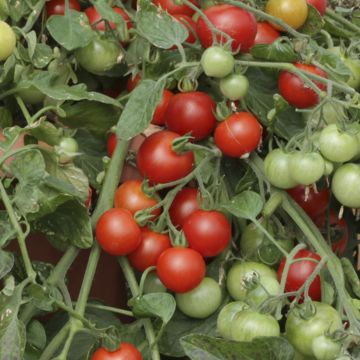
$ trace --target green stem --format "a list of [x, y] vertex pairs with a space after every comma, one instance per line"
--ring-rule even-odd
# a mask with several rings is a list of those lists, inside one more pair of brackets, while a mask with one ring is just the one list
[[334, 11], [329, 8], [327, 8], [326, 11], [326, 15], [335, 20], [336, 20], [344, 26], [358, 34], [360, 34], [360, 27], [359, 27], [356, 25], [347, 20], [343, 17], [340, 15], [339, 15]]
[[132, 311], [116, 308], [107, 306], [92, 304], [87, 304], [86, 307], [99, 309], [102, 310], [111, 312], [131, 317], [134, 317], [134, 315]]
[[28, 18], [25, 25], [22, 29], [23, 33], [27, 33], [32, 29], [38, 18], [41, 14], [45, 4], [46, 0], [39, 0], [33, 8], [31, 13]]
[[16, 233], [16, 238], [17, 236], [18, 243], [24, 264], [27, 276], [31, 281], [35, 281], [36, 275], [35, 271], [33, 269], [31, 261], [27, 250], [26, 243], [26, 235], [22, 230], [21, 226], [18, 221], [10, 200], [5, 189], [1, 180], [0, 181], [0, 194], [1, 198], [9, 217], [11, 223]]
[[53, 338], [46, 348], [43, 352], [39, 360], [49, 360], [53, 358], [53, 355], [58, 349], [64, 341], [70, 329], [70, 326], [68, 322]]
[[[134, 298], [140, 294], [140, 290], [136, 279], [133, 271], [126, 257], [119, 257], [118, 260], [121, 267], [124, 275], [128, 283], [131, 292]], [[152, 360], [160, 360], [160, 355], [158, 347], [156, 341], [152, 324], [150, 319], [144, 319], [143, 324], [144, 322], [144, 327], [147, 339], [150, 345], [151, 353]]]
[[29, 126], [30, 125], [32, 124], [31, 116], [24, 102], [21, 98], [20, 96], [15, 96], [17, 102]]
[[58, 108], [57, 106], [51, 105], [49, 106], [47, 106], [41, 109], [31, 117], [31, 123], [33, 123], [42, 115], [49, 111], [53, 110], [57, 110]]

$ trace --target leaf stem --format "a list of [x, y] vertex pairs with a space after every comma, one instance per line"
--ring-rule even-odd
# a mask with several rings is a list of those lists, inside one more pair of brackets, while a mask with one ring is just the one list
[[30, 125], [32, 124], [32, 118], [24, 102], [21, 98], [20, 96], [15, 96], [17, 102], [29, 126]]
[[87, 304], [86, 307], [99, 309], [102, 310], [111, 312], [131, 317], [134, 317], [134, 315], [132, 311], [116, 308], [102, 305], [92, 304]]
[[340, 23], [349, 29], [353, 31], [358, 34], [360, 34], [360, 27], [359, 27], [356, 25], [347, 20], [343, 17], [340, 15], [339, 15], [333, 10], [329, 8], [327, 8], [326, 11], [326, 15], [331, 18], [338, 21]]

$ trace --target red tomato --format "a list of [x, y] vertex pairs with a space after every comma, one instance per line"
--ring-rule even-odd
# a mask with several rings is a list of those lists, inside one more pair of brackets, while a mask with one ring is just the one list
[[[171, 15], [179, 14], [184, 15], [190, 16], [191, 17], [195, 12], [195, 11], [186, 5], [177, 5], [174, 0], [152, 0], [153, 3], [158, 6], [165, 10]], [[197, 0], [190, 0], [195, 6], [199, 6]]]
[[[291, 265], [290, 266], [287, 279], [286, 278], [285, 291], [290, 292], [297, 291], [305, 282], [315, 269], [318, 263], [322, 258], [317, 254], [305, 249], [298, 252], [294, 257], [294, 259], [310, 258], [316, 260], [316, 262], [309, 260], [304, 260], [296, 262]], [[309, 295], [313, 301], [317, 301], [321, 300], [321, 287], [320, 276], [316, 276], [309, 289]], [[280, 263], [278, 271], [278, 279], [280, 283], [282, 275], [285, 266], [286, 258]]]
[[328, 188], [321, 189], [316, 193], [313, 188], [309, 186], [307, 197], [305, 200], [305, 186], [300, 185], [286, 191], [289, 193], [289, 194], [307, 214], [311, 218], [314, 220], [315, 218], [324, 213], [329, 205], [330, 199], [330, 193]]
[[324, 16], [325, 14], [326, 9], [327, 5], [327, 0], [307, 0], [307, 3], [311, 5], [317, 9], [321, 16]]
[[[101, 21], [102, 17], [97, 11], [95, 7], [89, 7], [84, 11], [88, 18], [91, 25], [95, 24], [94, 27], [98, 30], [103, 31], [107, 28], [106, 27], [105, 21]], [[122, 16], [122, 17], [125, 21], [128, 29], [132, 28], [132, 23], [130, 18], [124, 10], [118, 7], [113, 7], [113, 10], [117, 13]], [[116, 29], [116, 24], [110, 21], [109, 20], [109, 24], [112, 29]]]
[[239, 157], [254, 150], [260, 142], [262, 133], [262, 128], [260, 124], [252, 114], [245, 112], [239, 112], [231, 115], [222, 122], [217, 125], [214, 136], [215, 143], [225, 155], [233, 157]]
[[132, 266], [139, 271], [145, 271], [148, 267], [156, 265], [158, 259], [162, 252], [171, 247], [171, 242], [169, 236], [165, 234], [158, 233], [146, 228], [141, 229], [142, 237], [140, 245], [135, 249], [135, 251], [129, 254], [128, 258]]
[[109, 157], [112, 157], [112, 155], [115, 149], [117, 144], [117, 140], [116, 135], [115, 133], [111, 133], [108, 135], [107, 144], [107, 152]]
[[189, 33], [189, 35], [185, 42], [192, 44], [196, 42], [196, 36], [195, 38], [196, 28], [196, 24], [194, 20], [189, 16], [182, 14], [176, 14], [172, 16], [179, 22], [186, 27]]
[[[133, 216], [138, 211], [153, 207], [158, 203], [157, 199], [154, 197], [148, 197], [142, 190], [142, 180], [128, 180], [121, 184], [118, 188], [115, 194], [114, 201], [114, 208], [120, 208], [127, 209]], [[157, 208], [151, 213], [155, 216], [158, 216], [161, 212], [161, 208]]]
[[172, 145], [174, 140], [180, 137], [179, 135], [173, 132], [164, 130], [151, 135], [144, 141], [139, 150], [137, 156], [137, 166], [142, 176], [148, 178], [152, 184], [165, 183], [171, 182], [183, 178], [193, 170], [194, 158], [193, 152], [190, 151], [182, 154], [178, 154], [173, 150]]
[[133, 218], [131, 213], [128, 210], [124, 209], [113, 208], [103, 213], [96, 224], [96, 237], [100, 245], [104, 251], [112, 255], [120, 256], [122, 255], [126, 255], [135, 250], [141, 243], [141, 232], [140, 228]]
[[101, 92], [104, 94], [115, 99], [116, 98], [120, 95], [121, 91], [122, 90], [118, 89], [108, 88], [109, 89], [105, 89]]
[[165, 123], [165, 114], [169, 103], [171, 99], [174, 95], [170, 90], [165, 89], [161, 100], [159, 104], [157, 106], [154, 113], [151, 123], [155, 125], [164, 125]]
[[258, 22], [257, 25], [257, 33], [255, 38], [254, 45], [259, 44], [272, 44], [276, 39], [280, 37], [280, 32], [270, 25], [269, 23], [265, 22]]
[[325, 212], [316, 219], [315, 218], [315, 223], [323, 235], [326, 240], [329, 228], [330, 235], [331, 245], [334, 252], [339, 255], [343, 255], [346, 249], [349, 237], [348, 227], [346, 221], [342, 218], [340, 219], [335, 211], [331, 209], [330, 211], [329, 218]]
[[[246, 52], [250, 49], [254, 42], [257, 30], [257, 23], [255, 17], [250, 13], [235, 6], [224, 4], [220, 4], [207, 8], [204, 13], [212, 24], [219, 30], [229, 35], [233, 39], [232, 44], [232, 51], [237, 51]], [[198, 37], [202, 43], [203, 47], [207, 48], [213, 45], [213, 36], [212, 31], [201, 16], [198, 20], [196, 29]], [[215, 34], [219, 43], [225, 43], [226, 39], [219, 34]]]
[[[310, 88], [304, 84], [303, 80], [296, 75], [290, 72], [286, 71], [281, 71], [278, 81], [279, 92], [285, 99], [289, 104], [294, 106], [298, 108], [309, 108], [315, 106], [320, 100], [318, 95]], [[307, 71], [320, 76], [327, 78], [326, 73], [322, 70], [312, 65], [308, 65], [299, 63], [295, 63], [294, 65], [301, 70]], [[326, 88], [326, 84], [316, 81], [313, 82], [318, 86], [318, 88], [324, 91]]]
[[217, 256], [219, 254], [224, 250], [231, 240], [231, 226], [226, 217], [222, 213], [215, 211], [195, 210], [185, 221], [183, 228], [184, 233], [189, 245], [189, 247], [199, 252], [202, 256], [207, 257]]
[[174, 247], [164, 251], [160, 256], [157, 263], [157, 274], [163, 284], [169, 289], [177, 293], [183, 293], [191, 290], [200, 284], [205, 275], [206, 269], [205, 262], [202, 256], [196, 251], [190, 248]]
[[176, 196], [173, 201], [169, 210], [170, 219], [175, 226], [183, 227], [184, 223], [188, 216], [189, 216], [194, 212], [199, 209], [201, 201], [199, 197], [201, 193], [197, 189], [193, 188], [183, 188]]
[[[65, 0], [52, 0], [47, 2], [46, 3], [46, 8], [47, 14], [48, 16], [57, 15], [64, 15], [65, 13]], [[70, 0], [69, 3], [69, 8], [78, 11], [82, 10], [81, 9], [79, 2], [76, 0]]]
[[184, 93], [179, 93], [173, 96], [169, 102], [165, 116], [166, 125], [168, 129], [182, 135], [189, 133], [194, 137], [194, 140], [200, 140], [210, 135], [216, 123], [216, 119], [214, 113], [216, 105], [214, 101], [210, 96], [203, 92], [188, 92]]
[[136, 74], [134, 77], [132, 76], [129, 77], [127, 81], [126, 88], [128, 92], [131, 92], [138, 84], [141, 79], [141, 78], [140, 74]]
[[117, 350], [113, 351], [106, 350], [106, 349], [102, 347], [95, 351], [96, 352], [92, 355], [91, 360], [142, 360], [143, 358], [141, 354], [137, 348], [131, 344], [130, 343], [122, 342]]

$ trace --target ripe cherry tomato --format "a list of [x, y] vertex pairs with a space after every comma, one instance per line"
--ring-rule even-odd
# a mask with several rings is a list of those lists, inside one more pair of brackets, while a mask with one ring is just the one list
[[[57, 15], [64, 15], [65, 13], [65, 0], [52, 0], [47, 2], [46, 3], [46, 8], [47, 14], [48, 16]], [[77, 11], [81, 11], [81, 7], [78, 1], [76, 0], [70, 0], [69, 3], [69, 9], [72, 9]]]
[[169, 289], [177, 293], [182, 293], [190, 291], [199, 285], [205, 275], [206, 268], [204, 258], [196, 251], [190, 248], [174, 247], [164, 251], [160, 256], [157, 263], [157, 273], [162, 283]]
[[327, 5], [327, 0], [306, 0], [308, 4], [309, 4], [316, 8], [322, 17], [323, 16], [325, 15], [325, 13]]
[[183, 188], [176, 196], [173, 201], [169, 210], [170, 219], [175, 226], [182, 228], [186, 219], [194, 212], [199, 209], [201, 202], [200, 193], [197, 189], [193, 188]]
[[[204, 11], [204, 13], [212, 24], [219, 30], [229, 35], [233, 39], [232, 44], [232, 50], [235, 51], [247, 52], [253, 44], [256, 36], [257, 29], [257, 25], [255, 17], [251, 13], [232, 5], [221, 4], [210, 7]], [[197, 22], [196, 32], [204, 48], [207, 48], [213, 45], [213, 36], [212, 31], [208, 26], [203, 18], [201, 16]], [[219, 34], [216, 34], [216, 38], [219, 43], [226, 43], [227, 41], [224, 37]]]
[[96, 225], [96, 237], [103, 250], [112, 255], [120, 256], [122, 255], [126, 255], [135, 250], [141, 243], [141, 231], [139, 227], [128, 210], [124, 209], [113, 208], [102, 214]]
[[[94, 26], [97, 30], [101, 31], [105, 31], [106, 27], [106, 25], [105, 21], [101, 21], [102, 17], [97, 11], [95, 7], [89, 7], [84, 11], [89, 20], [89, 23]], [[115, 12], [122, 16], [122, 17], [125, 21], [128, 29], [132, 28], [132, 23], [130, 18], [124, 10], [118, 7], [113, 7], [114, 12]], [[109, 24], [111, 28], [112, 29], [116, 29], [116, 24], [110, 21], [109, 20]]]
[[111, 157], [115, 149], [117, 142], [116, 134], [114, 133], [110, 133], [107, 140], [107, 152], [109, 157]]
[[[192, 9], [186, 5], [177, 5], [175, 1], [173, 0], [153, 0], [152, 2], [156, 5], [160, 7], [171, 15], [175, 15], [177, 14], [190, 16], [191, 17], [195, 12], [196, 11]], [[199, 6], [197, 0], [190, 0], [195, 6]]]
[[141, 79], [141, 78], [140, 74], [137, 74], [133, 77], [132, 75], [128, 78], [126, 86], [127, 91], [130, 92], [136, 87]]
[[[149, 197], [143, 192], [142, 187], [142, 180], [128, 180], [121, 184], [118, 188], [115, 194], [114, 201], [114, 208], [120, 208], [127, 209], [133, 216], [138, 211], [153, 207], [159, 202], [155, 197]], [[161, 212], [161, 208], [158, 208], [151, 212], [154, 216], [154, 217], [159, 215]]]
[[309, 187], [307, 195], [305, 192], [305, 186], [299, 185], [294, 188], [286, 190], [289, 194], [307, 214], [310, 218], [314, 220], [320, 215], [324, 214], [329, 205], [330, 201], [330, 193], [328, 188], [320, 189], [316, 193], [313, 187]]
[[[303, 80], [296, 75], [290, 72], [286, 71], [281, 71], [278, 81], [279, 92], [285, 99], [288, 103], [298, 108], [309, 108], [315, 106], [319, 101], [319, 96], [310, 88], [304, 84]], [[325, 72], [315, 66], [298, 63], [294, 63], [295, 67], [302, 70], [327, 78], [327, 76]], [[317, 81], [313, 81], [319, 89], [324, 91], [326, 88], [325, 84]]]
[[153, 117], [151, 123], [155, 125], [164, 125], [165, 121], [165, 114], [169, 103], [171, 99], [174, 95], [170, 90], [165, 89], [163, 93], [162, 98], [160, 102], [157, 106], [153, 115]]
[[[269, 14], [278, 18], [282, 20], [287, 24], [293, 28], [296, 29], [300, 28], [305, 22], [307, 18], [308, 14], [308, 8], [306, 0], [269, 0], [266, 5], [265, 11]], [[282, 30], [282, 27], [276, 24], [272, 24], [276, 29]]]
[[257, 32], [254, 43], [255, 45], [260, 44], [272, 44], [276, 39], [280, 37], [280, 32], [277, 30], [270, 24], [266, 22], [258, 22], [257, 25]]
[[184, 233], [189, 245], [189, 247], [199, 252], [203, 257], [211, 257], [216, 256], [224, 250], [231, 240], [231, 225], [225, 216], [221, 213], [217, 211], [207, 211], [199, 209], [192, 213], [185, 221], [183, 228]]
[[[305, 260], [297, 261], [290, 265], [288, 275], [286, 280], [285, 289], [286, 292], [291, 292], [299, 290], [308, 278], [313, 272], [317, 266], [317, 262], [321, 261], [321, 257], [317, 254], [305, 249], [303, 249], [296, 254], [293, 259], [311, 258], [317, 261]], [[320, 275], [316, 276], [309, 289], [309, 295], [312, 300], [317, 301], [321, 299], [321, 288]], [[278, 279], [280, 283], [282, 275], [286, 262], [286, 257], [280, 264], [278, 271]]]
[[196, 36], [195, 38], [196, 30], [196, 24], [194, 20], [189, 16], [184, 14], [174, 14], [173, 17], [179, 22], [183, 25], [185, 26], [189, 33], [189, 35], [185, 42], [192, 44], [196, 42]]
[[141, 231], [141, 242], [139, 246], [135, 250], [135, 251], [129, 254], [128, 258], [132, 266], [139, 271], [143, 271], [151, 266], [155, 266], [158, 259], [162, 252], [171, 247], [171, 243], [170, 239], [168, 235], [155, 232], [147, 228], [143, 228]]
[[200, 140], [210, 135], [216, 123], [216, 119], [214, 113], [216, 104], [210, 96], [203, 92], [187, 92], [185, 93], [178, 93], [171, 98], [165, 114], [165, 122], [168, 129], [182, 135], [189, 133], [197, 140]]
[[96, 352], [92, 355], [91, 360], [141, 360], [143, 359], [142, 355], [136, 347], [129, 343], [123, 342], [122, 342], [117, 350], [113, 351], [106, 350], [106, 349], [102, 347], [95, 351]]
[[172, 182], [188, 175], [192, 170], [194, 162], [194, 156], [191, 151], [184, 153], [178, 154], [173, 150], [172, 145], [174, 140], [180, 137], [178, 134], [173, 132], [164, 130], [151, 135], [144, 141], [139, 150], [137, 156], [137, 166], [142, 176], [148, 178], [151, 183], [155, 184]]
[[331, 245], [333, 250], [336, 254], [341, 255], [345, 252], [347, 245], [349, 237], [348, 227], [346, 221], [342, 218], [340, 219], [335, 211], [331, 209], [328, 217], [326, 213], [321, 214], [318, 218], [315, 219], [315, 223], [323, 235], [326, 240], [328, 235], [328, 229], [330, 234]]
[[239, 112], [231, 115], [217, 126], [214, 135], [215, 143], [225, 155], [233, 157], [239, 157], [254, 150], [258, 145], [261, 139], [262, 128], [258, 121], [252, 114], [245, 112]]

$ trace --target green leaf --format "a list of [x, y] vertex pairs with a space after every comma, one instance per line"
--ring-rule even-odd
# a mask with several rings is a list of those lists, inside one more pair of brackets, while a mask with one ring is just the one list
[[26, 1], [8, 0], [8, 5], [9, 9], [8, 13], [10, 17], [14, 22], [18, 22], [21, 18], [29, 14], [31, 11], [30, 7], [28, 6], [28, 2]]
[[183, 43], [188, 38], [188, 32], [185, 26], [176, 21], [165, 12], [139, 11], [137, 14], [137, 29], [141, 36], [148, 40], [152, 44], [158, 48], [169, 49], [175, 45]]
[[98, 0], [94, 5], [97, 11], [101, 16], [103, 18], [116, 24], [117, 25], [121, 25], [125, 24], [125, 20], [124, 19], [121, 15], [114, 11], [112, 7], [104, 0]]
[[190, 359], [195, 360], [201, 359], [204, 360], [228, 360], [232, 359], [241, 360], [293, 360], [294, 356], [294, 350], [286, 339], [279, 337], [267, 337], [257, 338], [250, 342], [237, 342], [201, 335], [195, 335], [191, 334], [182, 338], [181, 342], [186, 354]]
[[43, 325], [37, 320], [32, 320], [27, 329], [27, 342], [34, 347], [38, 349], [44, 349], [46, 345], [46, 333]]
[[12, 253], [5, 251], [4, 251], [0, 249], [0, 279], [4, 278], [12, 269], [14, 265], [14, 257]]
[[252, 191], [244, 191], [231, 199], [230, 202], [221, 205], [221, 207], [237, 217], [251, 220], [256, 218], [260, 213], [264, 205], [260, 195]]
[[131, 300], [130, 304], [134, 313], [136, 317], [140, 318], [155, 317], [159, 317], [163, 322], [163, 324], [167, 324], [170, 320], [175, 312], [176, 306], [176, 302], [174, 298], [171, 294], [165, 293], [150, 293], [137, 298]]
[[160, 81], [157, 82], [152, 80], [142, 80], [139, 84], [132, 92], [130, 98], [125, 107], [117, 125], [117, 137], [125, 140], [129, 140], [140, 133], [147, 128], [151, 121], [157, 104], [160, 102], [164, 87], [164, 82]]
[[144, 60], [144, 54], [146, 50], [150, 48], [150, 43], [145, 39], [141, 37], [135, 37], [135, 38], [129, 45], [126, 52], [125, 57], [126, 61], [129, 66], [141, 64]]
[[35, 49], [34, 53], [32, 57], [32, 62], [35, 67], [41, 69], [45, 67], [49, 64], [53, 57], [52, 47], [42, 43], [37, 43]]
[[53, 38], [62, 46], [67, 50], [71, 51], [78, 48], [84, 47], [89, 44], [92, 39], [94, 38], [95, 34], [92, 30], [89, 24], [87, 16], [83, 13], [72, 10], [69, 10], [68, 16], [56, 15], [52, 16], [48, 19], [47, 24], [47, 28]]
[[11, 111], [6, 107], [1, 106], [0, 109], [0, 128], [4, 128], [9, 127], [11, 126], [13, 121]]
[[280, 39], [269, 45], [265, 44], [257, 44], [251, 48], [251, 53], [254, 57], [266, 60], [272, 61], [289, 62], [293, 62], [299, 59], [299, 56], [295, 52], [291, 43], [285, 40]]
[[0, 359], [15, 360], [22, 359], [25, 348], [26, 337], [24, 324], [18, 319], [18, 312], [21, 304], [22, 286], [17, 286], [11, 296], [7, 296], [2, 293], [0, 295]]
[[312, 5], [308, 4], [308, 15], [305, 23], [298, 31], [302, 32], [302, 33], [310, 35], [314, 35], [320, 32], [320, 31], [324, 26], [325, 22], [323, 18], [317, 10]]
[[0, 210], [0, 246], [1, 248], [7, 245], [9, 241], [13, 239], [14, 238], [16, 233], [11, 224], [6, 210]]
[[320, 59], [318, 60], [322, 63], [321, 64], [325, 66], [328, 73], [329, 73], [336, 78], [346, 81], [352, 76], [352, 71], [345, 64], [339, 55], [327, 50], [320, 48], [319, 49]]
[[50, 145], [58, 145], [62, 137], [62, 130], [56, 127], [51, 123], [43, 118], [33, 123], [27, 127], [27, 133], [32, 136], [36, 138], [37, 140], [45, 142]]
[[43, 217], [36, 222], [35, 227], [46, 235], [50, 241], [64, 245], [74, 245], [80, 248], [90, 248], [93, 242], [93, 235], [91, 225], [90, 217], [85, 206], [76, 201], [69, 201], [57, 207], [55, 212]]

